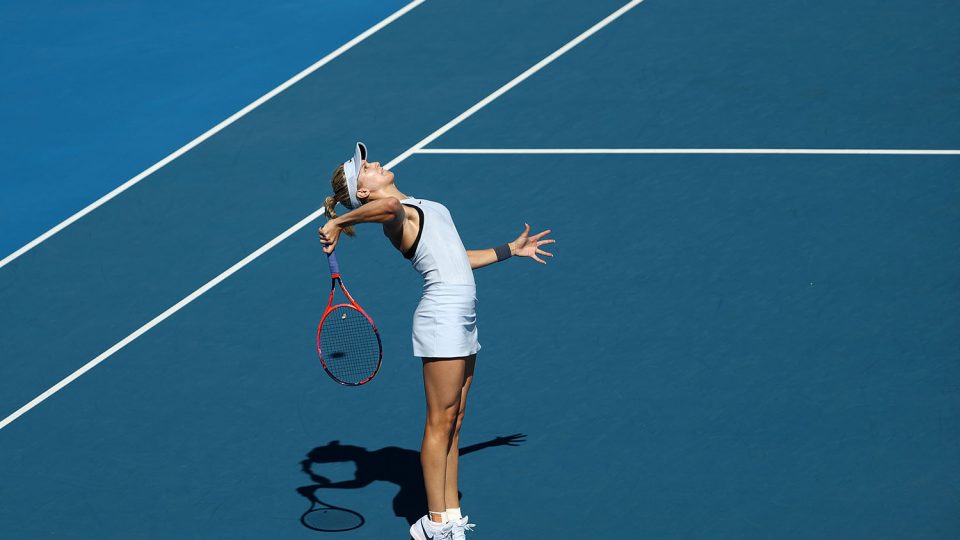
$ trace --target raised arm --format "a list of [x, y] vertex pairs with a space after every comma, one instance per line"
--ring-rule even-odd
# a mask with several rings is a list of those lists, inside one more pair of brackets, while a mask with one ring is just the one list
[[520, 256], [529, 257], [542, 264], [547, 264], [538, 255], [553, 257], [552, 253], [539, 249], [539, 246], [555, 242], [554, 239], [540, 240], [552, 231], [548, 229], [533, 236], [529, 236], [530, 226], [526, 223], [524, 230], [516, 240], [494, 248], [475, 250], [467, 250], [468, 258], [472, 269], [480, 268], [506, 259], [512, 256]]
[[389, 229], [402, 228], [405, 214], [403, 207], [397, 198], [389, 197], [364, 204], [360, 207], [326, 222], [318, 231], [321, 242], [324, 243], [323, 252], [330, 253], [335, 249], [342, 227], [356, 225], [362, 223], [383, 223], [385, 232]]

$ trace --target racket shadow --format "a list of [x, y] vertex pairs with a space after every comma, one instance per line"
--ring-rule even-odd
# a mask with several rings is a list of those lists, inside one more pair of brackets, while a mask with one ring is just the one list
[[[303, 471], [314, 484], [298, 487], [296, 491], [310, 502], [310, 508], [301, 520], [306, 527], [327, 532], [356, 529], [363, 525], [365, 519], [358, 512], [330, 505], [321, 501], [317, 494], [322, 493], [325, 500], [331, 496], [323, 490], [359, 489], [379, 481], [393, 483], [400, 488], [393, 500], [392, 508], [396, 516], [405, 519], [408, 524], [413, 524], [425, 513], [426, 497], [421, 474], [420, 451], [396, 447], [387, 447], [372, 451], [362, 447], [342, 444], [336, 440], [308, 451], [307, 458], [300, 462]], [[526, 441], [524, 434], [515, 434], [460, 448], [460, 455], [464, 456], [484, 449], [502, 446], [517, 446]], [[354, 462], [356, 469], [355, 477], [350, 480], [334, 482], [322, 475], [323, 464]], [[321, 528], [317, 528], [317, 520], [309, 521], [308, 517], [321, 518]], [[355, 525], [348, 529], [330, 530], [350, 525]], [[336, 520], [337, 525], [328, 525]]]
[[365, 518], [357, 512], [349, 509], [333, 506], [316, 499], [311, 506], [301, 517], [300, 521], [306, 528], [321, 532], [344, 532], [360, 528], [365, 522]]

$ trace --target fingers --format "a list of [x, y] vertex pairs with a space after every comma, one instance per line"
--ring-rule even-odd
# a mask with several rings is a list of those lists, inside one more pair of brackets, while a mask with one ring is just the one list
[[324, 253], [328, 253], [328, 254], [332, 252], [336, 242], [332, 242], [324, 236], [321, 236], [320, 240], [322, 245], [322, 249]]
[[536, 252], [538, 254], [545, 255], [551, 257], [553, 257], [553, 254], [540, 249], [537, 249]]
[[551, 231], [552, 230], [548, 229], [531, 237], [531, 239], [535, 240], [539, 240], [542, 237], [550, 233]]
[[526, 237], [529, 233], [530, 232], [530, 228], [529, 224], [525, 223], [524, 229], [520, 236], [522, 238]]
[[333, 252], [338, 244], [339, 237], [337, 235], [328, 242], [324, 244], [324, 252], [329, 254]]
[[321, 230], [319, 233], [319, 237], [322, 244], [322, 251], [327, 254], [329, 254], [333, 252], [337, 243], [337, 238], [330, 238]]
[[329, 221], [318, 229], [318, 236], [323, 246], [324, 253], [332, 253], [337, 243], [339, 235], [339, 230], [337, 230], [335, 226], [331, 226]]

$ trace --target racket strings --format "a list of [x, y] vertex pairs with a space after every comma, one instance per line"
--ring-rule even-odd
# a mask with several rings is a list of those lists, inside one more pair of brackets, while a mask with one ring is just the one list
[[362, 313], [352, 307], [342, 306], [336, 308], [327, 315], [320, 330], [320, 355], [327, 369], [337, 380], [350, 384], [356, 384], [368, 379], [377, 371], [381, 356], [380, 343], [374, 327]]

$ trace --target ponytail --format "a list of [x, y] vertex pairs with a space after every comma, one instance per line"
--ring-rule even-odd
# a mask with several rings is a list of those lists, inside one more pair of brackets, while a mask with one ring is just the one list
[[[331, 184], [334, 194], [326, 197], [323, 204], [326, 216], [331, 219], [338, 217], [335, 208], [338, 203], [342, 203], [349, 204], [349, 193], [343, 168], [343, 165], [339, 165], [333, 172], [331, 180]], [[355, 232], [353, 226], [346, 226], [341, 230], [351, 237], [355, 236]]]

